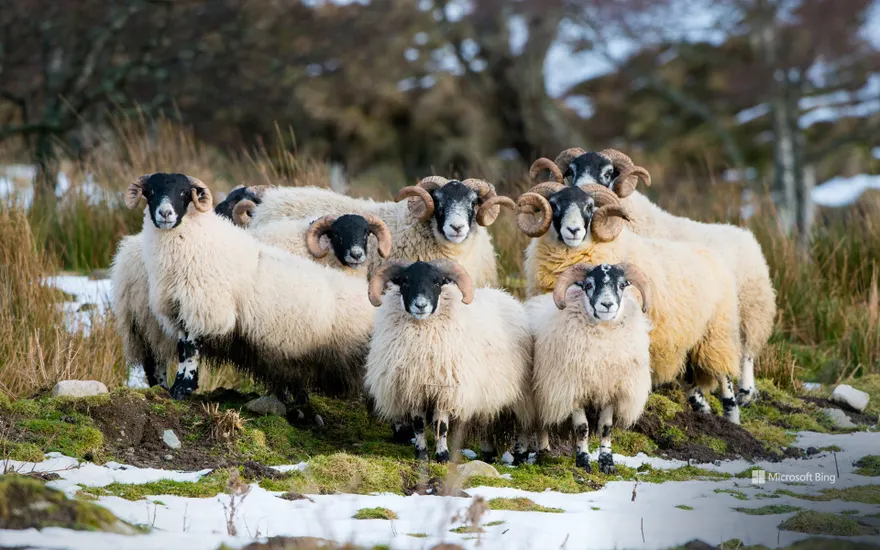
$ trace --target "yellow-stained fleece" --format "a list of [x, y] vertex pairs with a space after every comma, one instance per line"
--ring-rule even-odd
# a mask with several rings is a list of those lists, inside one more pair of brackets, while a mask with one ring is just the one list
[[461, 292], [453, 285], [443, 286], [436, 313], [423, 320], [417, 320], [403, 309], [399, 289], [391, 284], [376, 314], [375, 328], [367, 359], [365, 385], [369, 394], [373, 397], [378, 415], [389, 420], [405, 418], [413, 412], [430, 410], [448, 411], [451, 416], [465, 422], [472, 421], [488, 423], [504, 410], [512, 410], [523, 427], [530, 427], [534, 420], [531, 386], [532, 338], [523, 306], [509, 294], [497, 289], [477, 289], [472, 304], [461, 304]]
[[[446, 240], [436, 228], [436, 223], [433, 219], [423, 222], [413, 217], [409, 212], [407, 201], [395, 202], [377, 202], [370, 199], [359, 199], [340, 194], [327, 189], [311, 187], [283, 187], [268, 190], [254, 213], [248, 229], [257, 230], [263, 225], [286, 219], [316, 218], [324, 215], [369, 214], [377, 216], [385, 222], [392, 234], [392, 247], [388, 258], [415, 261], [427, 261], [444, 258], [453, 260], [462, 265], [471, 277], [475, 287], [498, 287], [498, 279], [496, 254], [487, 228], [473, 224], [468, 238], [458, 245]], [[368, 262], [367, 270], [371, 274], [384, 260], [374, 253]]]
[[551, 292], [559, 275], [569, 266], [579, 263], [593, 264], [631, 262], [647, 274], [652, 295], [652, 302], [648, 314], [653, 327], [651, 334], [651, 364], [655, 385], [672, 381], [682, 373], [689, 350], [695, 366], [708, 372], [712, 376], [701, 378], [705, 390], [714, 389], [714, 376], [738, 374], [741, 355], [738, 306], [733, 274], [718, 254], [706, 248], [687, 243], [641, 237], [625, 226], [613, 242], [594, 242], [589, 235], [582, 246], [569, 248], [562, 243], [554, 229], [532, 241], [526, 251], [525, 264], [526, 273], [532, 276], [537, 293]]
[[584, 303], [584, 291], [573, 285], [567, 293], [567, 308], [558, 311], [551, 294], [534, 297], [525, 304], [534, 338], [533, 392], [539, 423], [548, 428], [570, 420], [573, 410], [591, 407], [599, 410], [612, 405], [614, 423], [624, 429], [634, 424], [642, 414], [652, 387], [649, 346], [651, 325], [636, 301], [628, 293], [621, 302], [622, 311], [618, 319], [611, 321], [597, 321], [587, 314]]

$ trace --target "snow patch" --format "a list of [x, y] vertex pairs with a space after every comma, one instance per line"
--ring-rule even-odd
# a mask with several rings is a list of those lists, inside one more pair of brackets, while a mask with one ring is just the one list
[[859, 174], [851, 177], [835, 177], [813, 188], [811, 195], [814, 202], [818, 205], [828, 207], [841, 207], [850, 205], [856, 202], [866, 190], [880, 190], [880, 175]]

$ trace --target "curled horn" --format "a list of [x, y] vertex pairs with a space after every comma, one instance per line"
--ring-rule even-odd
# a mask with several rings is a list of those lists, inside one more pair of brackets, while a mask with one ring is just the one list
[[638, 267], [631, 263], [622, 263], [618, 266], [622, 269], [627, 280], [637, 288], [642, 296], [642, 311], [647, 312], [651, 298], [651, 294], [649, 281], [645, 273]]
[[143, 194], [143, 186], [152, 175], [153, 174], [147, 174], [141, 176], [128, 185], [124, 198], [124, 203], [128, 209], [136, 208]]
[[434, 202], [429, 192], [446, 184], [448, 180], [440, 176], [430, 176], [422, 179], [416, 186], [403, 187], [395, 198], [395, 202], [399, 202], [406, 198], [410, 198], [408, 205], [410, 213], [420, 221], [427, 221], [433, 215], [434, 209]]
[[458, 263], [452, 260], [446, 259], [436, 259], [429, 262], [442, 271], [458, 287], [462, 294], [462, 303], [467, 304], [473, 303], [474, 295], [474, 286], [471, 278], [465, 269]]
[[553, 300], [559, 310], [565, 309], [566, 305], [566, 295], [569, 288], [577, 282], [583, 281], [587, 273], [596, 267], [592, 264], [580, 263], [567, 268], [558, 278], [554, 287], [553, 294]]
[[632, 194], [635, 190], [640, 178], [647, 186], [651, 186], [651, 176], [645, 168], [635, 165], [629, 156], [620, 151], [613, 149], [606, 149], [599, 152], [599, 154], [609, 159], [619, 174], [612, 187], [614, 191], [619, 197], [624, 198]]
[[387, 258], [391, 251], [392, 241], [391, 233], [385, 222], [376, 216], [371, 215], [364, 216], [368, 224], [369, 231], [376, 236], [378, 243], [378, 253], [383, 258]]
[[[530, 191], [520, 196], [516, 203], [518, 208], [517, 217], [517, 224], [520, 230], [528, 236], [533, 238], [540, 237], [547, 233], [552, 222], [552, 208], [549, 202], [542, 194]], [[536, 213], [541, 215], [540, 222], [537, 218]]]
[[380, 307], [382, 304], [382, 298], [387, 282], [395, 276], [402, 270], [409, 266], [412, 262], [401, 260], [392, 260], [387, 262], [377, 269], [370, 278], [369, 282], [368, 291], [369, 300], [374, 307]]
[[330, 249], [321, 246], [320, 239], [330, 231], [332, 225], [338, 217], [334, 215], [325, 215], [311, 223], [306, 233], [305, 237], [307, 249], [311, 255], [317, 258], [324, 258], [328, 253]]
[[250, 223], [257, 205], [256, 203], [248, 199], [242, 199], [237, 203], [233, 209], [232, 217], [234, 224], [240, 227], [248, 227]]
[[549, 170], [553, 176], [555, 182], [562, 184], [564, 180], [563, 174], [558, 165], [553, 161], [545, 157], [541, 157], [532, 163], [529, 173], [532, 181], [535, 182], [539, 173], [543, 170]]
[[[516, 210], [516, 202], [512, 198], [501, 196], [494, 196], [485, 201], [480, 207], [476, 219], [478, 224], [482, 226], [489, 226], [496, 220], [502, 206], [511, 210]], [[493, 214], [493, 210], [497, 210], [497, 212]]]
[[595, 211], [592, 218], [591, 227], [593, 236], [597, 241], [604, 242], [612, 241], [619, 235], [623, 228], [623, 220], [630, 221], [631, 219], [626, 208], [619, 204], [611, 204], [602, 206]]
[[195, 207], [199, 212], [207, 212], [213, 208], [213, 199], [210, 191], [206, 185], [199, 179], [191, 176], [186, 176], [192, 187], [191, 191], [192, 195], [192, 200]]
[[620, 204], [620, 198], [614, 192], [603, 186], [598, 184], [586, 184], [580, 188], [590, 195], [599, 207], [612, 204], [616, 205]]
[[555, 158], [555, 163], [563, 174], [568, 168], [573, 159], [586, 153], [584, 149], [577, 147], [570, 148], [563, 151]]

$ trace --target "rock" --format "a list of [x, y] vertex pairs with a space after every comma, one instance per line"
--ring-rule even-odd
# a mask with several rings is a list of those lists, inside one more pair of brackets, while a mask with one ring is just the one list
[[468, 459], [471, 460], [475, 459], [477, 457], [477, 453], [474, 451], [470, 449], [461, 449], [461, 454]]
[[163, 434], [163, 442], [171, 449], [175, 450], [181, 448], [181, 442], [173, 431], [174, 430], [166, 429]]
[[67, 380], [59, 381], [54, 387], [51, 395], [54, 397], [71, 397], [78, 398], [94, 396], [109, 393], [106, 385], [99, 381], [91, 380]]
[[244, 407], [248, 410], [256, 414], [263, 415], [269, 415], [286, 416], [286, 408], [284, 404], [274, 396], [262, 396], [246, 403]]
[[491, 465], [479, 460], [474, 460], [457, 466], [457, 472], [462, 479], [466, 479], [471, 477], [478, 476], [496, 478], [500, 478], [499, 472]]
[[317, 414], [315, 416], [315, 421], [316, 425], [320, 427], [324, 427], [325, 424], [321, 415]]
[[173, 455], [169, 454], [167, 454], [164, 456], [164, 460], [170, 462], [172, 459], [173, 461]]
[[831, 401], [841, 406], [857, 412], [863, 412], [866, 408], [869, 402], [870, 397], [868, 393], [856, 389], [848, 385], [839, 385], [834, 390], [830, 398]]
[[849, 429], [857, 427], [849, 418], [844, 411], [834, 408], [827, 408], [822, 410], [829, 418], [835, 427], [841, 429]]

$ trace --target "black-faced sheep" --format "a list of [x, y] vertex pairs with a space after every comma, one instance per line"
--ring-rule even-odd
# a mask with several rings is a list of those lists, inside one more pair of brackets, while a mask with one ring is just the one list
[[576, 465], [590, 470], [588, 442], [589, 431], [586, 410], [598, 411], [601, 436], [598, 463], [602, 473], [611, 473], [614, 469], [611, 446], [612, 423], [624, 429], [634, 424], [641, 415], [651, 390], [650, 347], [650, 322], [636, 301], [624, 292], [631, 283], [641, 294], [644, 308], [651, 302], [646, 275], [632, 264], [600, 265], [575, 264], [560, 275], [553, 293], [532, 298], [525, 305], [535, 339], [534, 358], [534, 400], [539, 421], [546, 429], [561, 424], [570, 418], [576, 437]]
[[[476, 289], [466, 271], [457, 263], [447, 260], [414, 263], [397, 260], [383, 265], [370, 279], [370, 300], [377, 307], [375, 327], [367, 360], [365, 383], [378, 415], [392, 421], [411, 417], [415, 433], [417, 458], [427, 459], [425, 423], [431, 408], [438, 426], [435, 458], [439, 461], [449, 460], [447, 437], [450, 419], [487, 425], [505, 410], [513, 410], [522, 429], [528, 429], [533, 421], [531, 394], [532, 339], [524, 309], [516, 299], [501, 290], [485, 288]], [[521, 461], [527, 453], [524, 431], [517, 443], [516, 453]]]

